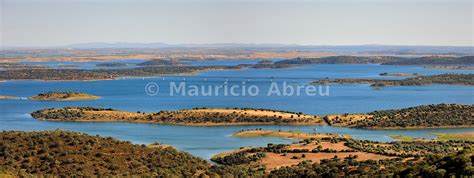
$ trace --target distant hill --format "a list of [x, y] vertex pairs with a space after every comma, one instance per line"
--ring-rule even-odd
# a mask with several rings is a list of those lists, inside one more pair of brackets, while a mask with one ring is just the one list
[[287, 44], [265, 43], [260, 44], [256, 43], [219, 43], [197, 44], [170, 44], [158, 42], [154, 43], [140, 43], [118, 42], [114, 43], [98, 42], [93, 42], [91, 43], [82, 43], [67, 45], [63, 47], [68, 48], [76, 48], [80, 49], [97, 48], [198, 48], [202, 47], [223, 48], [236, 48], [253, 50], [268, 49], [295, 50], [299, 50], [313, 52], [359, 52], [382, 53], [405, 54], [454, 54], [452, 55], [461, 54], [474, 54], [474, 46], [423, 46], [401, 45], [376, 45], [378, 44], [370, 45], [309, 45]]
[[372, 56], [368, 57], [362, 56], [333, 56], [317, 58], [299, 58], [283, 60], [275, 62], [275, 64], [300, 64], [304, 65], [309, 64], [371, 64], [394, 65], [474, 65], [474, 56], [450, 57], [441, 57], [435, 56], [423, 57], [409, 58], [389, 56]]

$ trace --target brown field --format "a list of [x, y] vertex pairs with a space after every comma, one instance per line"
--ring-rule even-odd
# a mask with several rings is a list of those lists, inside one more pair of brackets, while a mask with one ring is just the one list
[[[289, 166], [296, 165], [301, 162], [310, 160], [313, 162], [318, 162], [324, 159], [330, 159], [336, 156], [342, 159], [347, 157], [350, 155], [354, 156], [355, 155], [357, 156], [356, 160], [362, 161], [363, 160], [376, 160], [394, 158], [390, 157], [371, 153], [359, 152], [347, 152], [343, 153], [287, 153], [285, 157], [283, 154], [270, 153], [266, 153], [266, 157], [262, 159], [259, 163], [266, 166], [268, 172], [269, 171], [277, 169], [284, 166]], [[293, 156], [300, 157], [299, 159], [292, 159]], [[302, 154], [305, 154], [305, 158], [301, 158]]]
[[[279, 146], [278, 152], [274, 151], [267, 151], [264, 149], [257, 149], [261, 153], [265, 153], [264, 157], [249, 163], [248, 164], [258, 167], [264, 166], [267, 172], [277, 169], [284, 166], [291, 166], [296, 165], [304, 161], [310, 161], [314, 163], [318, 163], [324, 159], [331, 159], [336, 157], [342, 159], [351, 156], [356, 156], [356, 160], [360, 161], [369, 160], [376, 160], [396, 158], [395, 156], [386, 156], [381, 154], [369, 153], [370, 152], [357, 151], [345, 145], [346, 141], [342, 141], [338, 135], [319, 134], [318, 139], [316, 137], [302, 141], [287, 145]], [[244, 157], [250, 157], [256, 154], [256, 152], [246, 152], [251, 151], [249, 147], [244, 148], [216, 155], [212, 158], [223, 158], [241, 152], [245, 152]], [[274, 150], [277, 148], [272, 146], [270, 150]], [[381, 143], [381, 146], [390, 146], [389, 144], [385, 145]], [[258, 132], [266, 132], [265, 130]], [[320, 150], [318, 151], [312, 151], [314, 150]]]
[[233, 113], [249, 115], [256, 116], [261, 116], [280, 117], [280, 116], [284, 119], [300, 118], [304, 118], [311, 119], [318, 121], [322, 121], [321, 118], [309, 115], [307, 115], [301, 114], [301, 115], [290, 113], [275, 111], [268, 110], [250, 109], [198, 109], [194, 109], [192, 110], [180, 110], [180, 112], [187, 113], [199, 113], [197, 114], [204, 113], [214, 113], [229, 114]]
[[307, 149], [311, 150], [317, 148], [320, 144], [322, 147], [322, 149], [332, 149], [338, 151], [352, 149], [344, 145], [344, 142], [333, 143], [327, 142], [321, 142], [316, 145], [317, 144], [309, 144], [301, 143], [293, 144], [288, 147], [288, 150], [301, 149]]

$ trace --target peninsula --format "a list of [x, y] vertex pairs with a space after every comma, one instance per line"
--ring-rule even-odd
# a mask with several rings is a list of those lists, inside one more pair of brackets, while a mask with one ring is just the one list
[[473, 142], [467, 141], [421, 141], [399, 142], [379, 142], [324, 135], [314, 138], [306, 139], [290, 144], [273, 144], [269, 143], [263, 147], [245, 147], [229, 152], [221, 153], [210, 159], [219, 164], [211, 164], [207, 161], [177, 150], [172, 147], [156, 143], [149, 146], [132, 144], [127, 141], [121, 141], [110, 137], [92, 136], [81, 133], [61, 130], [35, 132], [7, 131], [0, 132], [0, 153], [3, 158], [0, 162], [0, 176], [4, 177], [19, 176], [30, 177], [57, 176], [138, 176], [185, 177], [222, 177], [229, 175], [244, 177], [298, 177], [310, 175], [321, 177], [326, 175], [349, 176], [400, 176], [408, 174], [416, 176], [453, 175], [460, 176], [473, 174], [470, 168]]
[[343, 114], [329, 115], [322, 118], [330, 125], [333, 126], [380, 129], [394, 129], [417, 128], [430, 128], [453, 127], [474, 127], [474, 105], [446, 104], [436, 104], [432, 105], [428, 105], [412, 107], [401, 109], [376, 111], [363, 114]]
[[474, 70], [474, 66], [467, 66], [451, 65], [428, 65], [423, 67], [425, 68], [442, 69], [446, 69], [463, 70]]
[[376, 87], [389, 86], [411, 86], [430, 85], [434, 84], [457, 85], [474, 85], [474, 74], [438, 74], [440, 75], [424, 76], [420, 76], [416, 77], [397, 80], [393, 79], [392, 80], [382, 79], [354, 79], [350, 78], [332, 79], [334, 80], [326, 79], [311, 82], [314, 84], [369, 84]]
[[390, 56], [326, 56], [328, 57], [312, 58], [300, 58], [288, 59], [275, 62], [277, 64], [299, 64], [303, 65], [314, 64], [370, 64], [393, 65], [474, 65], [474, 56], [451, 57], [437, 56], [430, 56], [409, 58]]

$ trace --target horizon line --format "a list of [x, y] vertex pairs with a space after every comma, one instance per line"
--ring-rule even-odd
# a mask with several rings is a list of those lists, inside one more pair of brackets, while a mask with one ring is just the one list
[[[212, 43], [177, 43], [155, 42], [124, 42], [118, 41], [116, 42], [94, 42], [72, 43], [60, 45], [53, 45], [37, 46], [33, 45], [29, 46], [25, 45], [4, 45], [0, 44], [0, 50], [7, 49], [16, 49], [14, 48], [23, 49], [46, 49], [63, 48], [84, 49], [88, 49], [83, 45], [164, 45], [161, 47], [118, 47], [120, 46], [112, 47], [89, 47], [92, 48], [153, 48], [163, 48], [180, 47], [185, 48], [226, 47], [247, 47], [251, 46], [258, 47], [333, 47], [356, 46], [383, 46], [406, 47], [468, 47], [474, 48], [474, 43], [469, 46], [465, 45], [451, 45], [429, 44], [369, 44], [371, 43], [365, 44], [308, 44], [286, 43], [234, 43], [230, 42]], [[82, 45], [84, 47], [76, 47]]]

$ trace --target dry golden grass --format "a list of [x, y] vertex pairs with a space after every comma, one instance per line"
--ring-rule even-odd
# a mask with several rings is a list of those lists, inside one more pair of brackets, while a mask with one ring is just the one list
[[303, 143], [299, 143], [290, 145], [287, 149], [289, 150], [302, 149], [306, 149], [311, 150], [316, 148], [319, 146], [323, 147], [320, 149], [330, 149], [338, 151], [344, 150], [348, 150], [352, 149], [344, 145], [344, 142], [333, 143], [327, 142], [321, 142], [317, 144], [312, 143], [308, 144]]
[[[336, 157], [342, 159], [351, 156], [356, 156], [356, 160], [360, 161], [367, 160], [377, 160], [394, 158], [396, 157], [359, 151], [356, 151], [345, 145], [345, 141], [334, 141], [334, 139], [327, 139], [339, 137], [337, 134], [312, 134], [316, 140], [312, 140], [308, 142], [308, 140], [284, 146], [281, 150], [283, 152], [279, 153], [271, 151], [263, 151], [266, 156], [256, 161], [248, 163], [257, 167], [265, 166], [267, 172], [277, 169], [284, 166], [291, 166], [296, 165], [304, 161], [309, 161], [317, 163], [324, 159], [330, 159]], [[254, 135], [265, 134], [270, 134], [278, 131], [258, 130], [256, 131], [248, 131], [240, 132]], [[244, 152], [250, 148], [236, 150], [216, 155], [215, 157], [224, 157], [233, 153]], [[245, 156], [248, 157], [256, 153], [246, 153]], [[312, 150], [320, 150], [315, 152]]]
[[332, 126], [347, 126], [352, 125], [349, 123], [356, 122], [362, 120], [369, 119], [373, 116], [365, 114], [336, 114], [334, 115], [328, 115], [327, 117]]
[[0, 99], [13, 99], [18, 97], [12, 96], [8, 96], [0, 95]]
[[[199, 126], [251, 125], [275, 124], [298, 125], [311, 125], [322, 124], [324, 123], [322, 119], [318, 117], [306, 115], [301, 115], [277, 111], [246, 109], [196, 109], [172, 111], [163, 111], [156, 113], [144, 113], [113, 110], [93, 109], [92, 108], [79, 110], [79, 108], [59, 108], [55, 109], [48, 109], [37, 111], [44, 114], [35, 118], [37, 119], [59, 121], [71, 121], [120, 122], [135, 122], [154, 123], [173, 124]], [[69, 118], [60, 118], [56, 117], [48, 118], [49, 115], [53, 116], [65, 109], [69, 112], [81, 113], [80, 116], [72, 116]]]
[[[371, 153], [359, 152], [341, 152], [337, 153], [288, 153], [284, 157], [283, 154], [270, 153], [266, 153], [266, 157], [258, 161], [258, 163], [263, 165], [266, 167], [266, 171], [274, 170], [284, 166], [289, 166], [296, 165], [303, 161], [311, 160], [313, 162], [319, 162], [323, 159], [330, 159], [336, 156], [342, 159], [347, 157], [350, 155], [357, 156], [356, 160], [362, 161], [363, 160], [377, 160], [393, 158], [394, 157], [390, 157]], [[300, 158], [298, 159], [291, 159], [295, 156]], [[306, 155], [303, 159], [302, 156], [304, 154]]]
[[47, 96], [41, 96], [39, 95], [30, 97], [31, 100], [51, 100], [64, 101], [83, 100], [95, 100], [101, 98], [98, 96], [82, 93], [72, 93], [68, 94], [61, 92], [57, 92]]
[[246, 110], [242, 109], [194, 109], [192, 110], [180, 110], [180, 112], [189, 113], [215, 113], [228, 114], [235, 113], [243, 115], [258, 116], [280, 117], [283, 119], [311, 119], [320, 122], [322, 122], [321, 118], [309, 115], [307, 115], [301, 114], [301, 115], [290, 113], [275, 111], [266, 110], [250, 109]]
[[283, 138], [300, 139], [321, 138], [328, 138], [337, 136], [337, 134], [328, 134], [310, 133], [306, 133], [299, 131], [283, 131], [263, 130], [248, 130], [250, 131], [246, 131], [238, 132], [233, 134], [234, 137], [276, 137]]
[[474, 132], [465, 132], [463, 133], [437, 133], [433, 134], [436, 135], [438, 140], [461, 140], [470, 141], [474, 141]]

